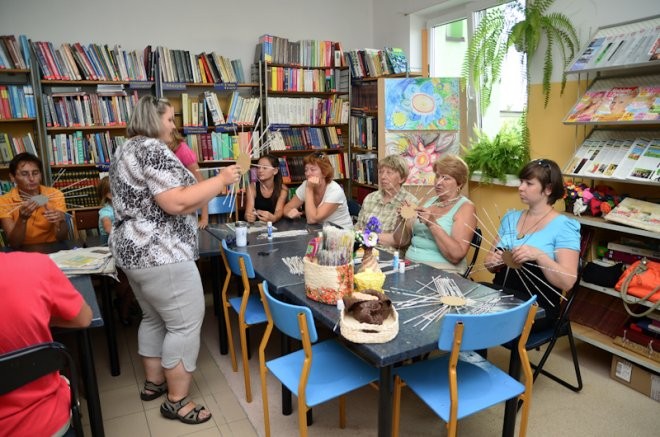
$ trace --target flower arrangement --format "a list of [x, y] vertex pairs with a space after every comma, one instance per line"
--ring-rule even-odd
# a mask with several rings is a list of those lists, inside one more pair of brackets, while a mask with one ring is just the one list
[[382, 231], [382, 224], [376, 216], [371, 216], [366, 224], [364, 229], [360, 231], [355, 231], [355, 239], [358, 244], [366, 248], [371, 248], [375, 247], [378, 242], [379, 235]]

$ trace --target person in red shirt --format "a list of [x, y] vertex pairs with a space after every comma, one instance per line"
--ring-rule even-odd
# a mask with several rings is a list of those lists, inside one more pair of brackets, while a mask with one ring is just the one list
[[[53, 341], [50, 326], [71, 328], [88, 326], [92, 319], [92, 310], [68, 279], [48, 256], [36, 253], [13, 252], [0, 254], [0, 318], [2, 325], [0, 332], [0, 355], [33, 345]], [[0, 396], [0, 436], [46, 436], [59, 435], [68, 428], [70, 413], [70, 390], [66, 380], [60, 377], [59, 372], [55, 372]]]

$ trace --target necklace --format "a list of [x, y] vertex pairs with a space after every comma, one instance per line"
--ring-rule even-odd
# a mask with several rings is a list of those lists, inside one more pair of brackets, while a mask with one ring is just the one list
[[459, 196], [454, 198], [434, 203], [434, 206], [436, 206], [440, 208], [443, 208], [447, 206], [451, 205], [455, 203], [459, 200], [461, 196]]
[[542, 215], [540, 219], [534, 223], [531, 227], [527, 229], [527, 231], [523, 230], [525, 229], [526, 220], [529, 214], [529, 211], [525, 212], [525, 216], [522, 224], [520, 233], [517, 234], [517, 239], [522, 239], [526, 237], [528, 233], [532, 232], [540, 223], [553, 209], [551, 207], [546, 213]]

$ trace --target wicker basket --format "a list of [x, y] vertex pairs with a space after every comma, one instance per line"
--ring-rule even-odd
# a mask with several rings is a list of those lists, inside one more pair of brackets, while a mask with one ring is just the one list
[[398, 314], [392, 306], [392, 311], [389, 317], [380, 325], [359, 322], [344, 310], [340, 316], [340, 331], [342, 336], [348, 340], [355, 343], [385, 343], [390, 341], [395, 338], [398, 333], [399, 325]]
[[353, 290], [353, 284], [354, 276], [352, 263], [340, 266], [323, 266], [310, 261], [306, 256], [303, 260], [306, 296], [311, 299], [320, 302], [334, 305], [345, 295], [350, 294]]

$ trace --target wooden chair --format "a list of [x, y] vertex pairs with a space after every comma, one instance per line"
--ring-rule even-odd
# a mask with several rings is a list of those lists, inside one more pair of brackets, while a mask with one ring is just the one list
[[86, 241], [89, 236], [94, 236], [98, 235], [99, 217], [99, 211], [96, 207], [91, 209], [86, 209], [74, 210], [72, 213], [72, 223], [73, 231], [72, 235], [75, 240], [80, 239]]
[[[458, 420], [502, 402], [517, 397], [524, 402], [519, 435], [524, 436], [526, 432], [533, 384], [532, 371], [525, 347], [537, 309], [535, 296], [515, 308], [495, 313], [474, 315], [454, 314], [445, 314], [440, 326], [438, 349], [450, 353], [434, 359], [420, 361], [411, 365], [395, 369], [393, 412], [393, 435], [398, 437], [400, 418], [400, 400], [403, 381], [416, 394], [439, 416], [447, 423], [449, 437], [457, 435]], [[517, 348], [524, 376], [524, 385], [474, 351], [504, 344], [518, 337]]]
[[5, 394], [21, 387], [35, 380], [54, 372], [68, 370], [71, 395], [71, 424], [77, 437], [84, 436], [81, 419], [77, 385], [78, 377], [73, 359], [65, 346], [56, 342], [35, 345], [0, 355], [0, 394]]

